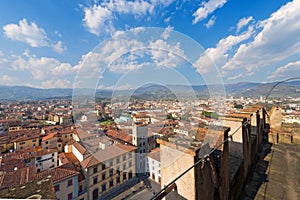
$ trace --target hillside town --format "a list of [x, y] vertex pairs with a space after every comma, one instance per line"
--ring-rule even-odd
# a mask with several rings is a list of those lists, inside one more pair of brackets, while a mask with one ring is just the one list
[[[99, 101], [92, 112], [81, 112], [80, 116], [73, 117], [73, 107], [70, 99], [57, 99], [30, 101], [14, 101], [1, 102], [0, 109], [0, 149], [1, 153], [0, 164], [0, 198], [19, 198], [74, 199], [83, 200], [94, 199], [238, 199], [242, 193], [249, 174], [257, 161], [259, 153], [264, 151], [264, 143], [271, 141], [275, 143], [300, 143], [300, 99], [291, 98], [266, 101], [262, 98], [256, 99], [232, 97], [224, 100], [226, 105], [217, 105], [214, 99], [192, 100], [180, 101], [170, 100], [132, 101], [125, 107], [121, 104], [104, 101]], [[183, 173], [182, 177], [175, 182], [171, 182]]]

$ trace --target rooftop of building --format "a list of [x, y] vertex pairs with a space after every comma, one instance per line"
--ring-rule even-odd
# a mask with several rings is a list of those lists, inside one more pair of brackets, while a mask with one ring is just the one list
[[42, 138], [42, 141], [46, 141], [50, 139], [54, 138], [59, 134], [56, 132], [52, 132], [48, 134]]
[[68, 145], [74, 146], [79, 152], [80, 154], [84, 155], [89, 154], [88, 150], [86, 149], [84, 145], [81, 144], [81, 143], [74, 140], [70, 140], [68, 143]]
[[110, 160], [126, 153], [135, 151], [136, 149], [136, 147], [129, 145], [118, 144], [114, 144], [114, 145], [108, 147], [102, 150], [100, 150], [96, 152], [82, 161], [81, 164], [82, 168], [85, 169], [100, 163], [102, 163]]
[[54, 191], [52, 179], [51, 177], [46, 177], [40, 180], [36, 180], [29, 183], [24, 186], [19, 186], [15, 187], [12, 189], [1, 189], [0, 192], [0, 196], [1, 198], [14, 199], [24, 199], [28, 198], [43, 199], [56, 199], [55, 191]]
[[38, 134], [25, 134], [22, 136], [12, 140], [12, 142], [19, 142], [31, 140], [39, 138], [41, 136]]
[[224, 140], [224, 133], [229, 131], [230, 129], [231, 128], [220, 126], [208, 126], [210, 127], [202, 128], [198, 128], [198, 129], [195, 136], [194, 137], [181, 135], [182, 134], [175, 134], [165, 135], [158, 139], [157, 140], [158, 143], [164, 145], [189, 153], [196, 156], [196, 152], [204, 145], [208, 143], [211, 148], [215, 147], [222, 143]]
[[132, 137], [129, 133], [124, 130], [118, 130], [120, 131], [112, 130], [108, 130], [106, 133], [107, 136], [113, 138], [113, 139], [117, 139], [123, 141], [125, 143], [132, 144]]
[[148, 157], [149, 157], [155, 160], [160, 162], [160, 148], [157, 148], [153, 149], [149, 154], [148, 152]]
[[58, 159], [60, 160], [63, 165], [71, 162], [72, 163], [77, 164], [75, 163], [79, 163], [79, 161], [75, 155], [71, 152], [63, 152], [58, 155]]

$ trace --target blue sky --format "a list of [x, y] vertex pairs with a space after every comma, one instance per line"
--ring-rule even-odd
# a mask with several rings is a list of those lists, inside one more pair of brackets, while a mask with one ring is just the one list
[[[93, 73], [98, 88], [124, 89], [137, 87], [147, 81], [158, 82], [162, 84], [198, 84], [218, 82], [231, 83], [246, 81], [257, 82], [269, 82], [289, 78], [300, 74], [300, 0], [287, 1], [281, 0], [208, 0], [204, 1], [186, 0], [139, 0], [123, 1], [119, 0], [95, 1], [90, 0], [82, 1], [60, 0], [3, 0], [0, 7], [0, 85], [23, 85], [44, 88], [72, 88], [75, 82], [84, 70], [82, 68], [87, 67], [86, 72]], [[119, 35], [140, 31], [148, 37], [141, 45], [133, 34], [127, 42], [121, 41]], [[127, 54], [122, 49], [138, 47], [142, 49], [151, 48], [141, 52], [147, 55], [142, 57], [136, 52]], [[148, 27], [155, 27], [160, 28], [161, 37], [153, 41], [151, 34], [143, 32], [152, 32]], [[185, 44], [185, 39], [192, 40], [201, 46], [201, 51], [193, 46], [189, 47]], [[190, 55], [199, 56], [189, 63], [181, 61], [179, 57], [186, 58]], [[117, 59], [113, 60], [106, 59], [113, 57], [106, 53], [118, 53]], [[162, 33], [174, 32], [171, 40]], [[96, 66], [104, 60], [104, 66]], [[178, 74], [182, 77], [184, 81], [179, 81]], [[180, 32], [184, 37], [177, 37]], [[101, 48], [95, 48], [107, 43]]]

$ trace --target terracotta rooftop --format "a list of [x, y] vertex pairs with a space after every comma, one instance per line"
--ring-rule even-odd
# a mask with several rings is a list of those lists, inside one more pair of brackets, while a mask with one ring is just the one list
[[54, 183], [62, 181], [63, 179], [67, 179], [78, 174], [75, 167], [72, 163], [68, 163], [64, 165], [62, 165], [60, 166], [52, 169], [43, 171], [39, 173], [36, 173], [34, 177], [36, 179], [40, 179], [44, 177], [46, 177], [50, 175], [52, 178]]
[[81, 164], [82, 168], [85, 169], [86, 169], [90, 167], [100, 163], [100, 161], [96, 159], [92, 154], [91, 156], [90, 156], [82, 161]]
[[34, 139], [39, 138], [39, 134], [26, 134], [22, 136], [12, 140], [12, 142], [18, 142], [30, 140]]
[[85, 147], [78, 142], [74, 140], [72, 140], [68, 142], [68, 145], [72, 145], [73, 146], [83, 155], [85, 155], [89, 153]]
[[53, 132], [48, 134], [42, 138], [42, 141], [44, 141], [48, 140], [57, 136], [59, 134], [57, 132]]
[[24, 160], [19, 158], [3, 158], [2, 157], [1, 162], [0, 170], [4, 172], [11, 172], [15, 170], [13, 169], [18, 169], [25, 168], [26, 166]]
[[92, 155], [82, 161], [81, 164], [82, 168], [85, 169], [87, 168], [95, 165], [112, 159], [125, 153], [131, 152], [135, 150], [137, 148], [129, 145], [117, 144], [116, 145], [110, 146], [106, 148], [103, 150], [98, 151]]
[[106, 135], [114, 139], [118, 139], [130, 144], [132, 144], [132, 136], [127, 133], [126, 133], [122, 131], [109, 130], [109, 132], [108, 130], [106, 134], [108, 134]]
[[14, 187], [14, 190], [8, 189], [2, 189], [0, 190], [0, 194], [1, 198], [10, 199], [25, 199], [33, 196], [33, 195], [37, 196], [37, 194], [40, 195], [41, 199], [56, 199], [55, 190], [54, 192], [53, 182], [51, 178], [46, 177], [41, 180], [36, 180], [29, 183], [24, 186], [19, 187], [21, 186]]
[[62, 164], [66, 164], [70, 162], [73, 163], [79, 163], [79, 161], [76, 157], [72, 152], [63, 152], [59, 154], [58, 157]]
[[76, 130], [70, 129], [62, 129], [61, 131], [60, 129], [58, 133], [62, 135], [67, 134], [72, 134], [76, 133]]
[[56, 126], [45, 126], [42, 128], [45, 132], [49, 132], [54, 130], [57, 131], [63, 129], [63, 127], [59, 125], [54, 125]]
[[19, 168], [24, 168], [25, 166], [25, 162], [24, 160], [41, 156], [57, 152], [59, 150], [55, 149], [52, 149], [42, 150], [41, 146], [40, 148], [30, 148], [25, 150], [14, 152], [7, 153], [2, 155], [1, 164], [2, 162], [0, 169], [4, 171], [12, 171], [16, 166], [19, 170]]

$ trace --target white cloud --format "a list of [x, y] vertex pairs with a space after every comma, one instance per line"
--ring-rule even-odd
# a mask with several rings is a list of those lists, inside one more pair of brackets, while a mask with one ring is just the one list
[[194, 21], [193, 19], [193, 24], [195, 24], [204, 19], [207, 18], [208, 15], [212, 13], [217, 9], [223, 7], [227, 0], [208, 0], [207, 2], [203, 2], [199, 8], [198, 8], [196, 12], [193, 13]]
[[164, 19], [165, 24], [166, 23], [169, 23], [171, 19], [171, 17], [168, 17]]
[[297, 62], [291, 62], [283, 66], [276, 69], [271, 75], [267, 77], [269, 79], [276, 80], [280, 79], [289, 78], [295, 77], [295, 75], [299, 74], [300, 70], [300, 61], [295, 61]]
[[237, 31], [238, 33], [241, 29], [249, 24], [249, 22], [253, 20], [253, 17], [251, 16], [247, 18], [245, 17], [239, 20], [238, 24], [237, 25]]
[[53, 44], [51, 45], [53, 50], [58, 53], [62, 53], [67, 50], [66, 45], [65, 47], [62, 43], [62, 41], [59, 41], [55, 44]]
[[94, 5], [93, 7], [84, 9], [85, 16], [83, 20], [84, 21], [84, 25], [88, 28], [89, 32], [93, 33], [94, 34], [99, 35], [102, 29], [104, 29], [112, 18], [113, 18], [112, 13], [107, 7], [103, 7], [100, 5]]
[[153, 5], [148, 2], [143, 0], [125, 1], [116, 0], [112, 0], [108, 2], [104, 2], [103, 5], [107, 7], [109, 10], [117, 12], [123, 14], [143, 15], [147, 14], [148, 13], [152, 13], [153, 9], [154, 9], [154, 5]]
[[50, 40], [47, 35], [44, 29], [40, 27], [35, 23], [34, 22], [28, 23], [26, 19], [25, 18], [21, 20], [20, 19], [19, 24], [8, 24], [4, 26], [3, 27], [4, 34], [9, 38], [13, 40], [24, 42], [32, 47], [52, 47], [55, 52], [61, 53], [65, 51], [66, 47], [62, 45], [62, 44], [61, 40], [56, 43], [50, 42]]
[[100, 85], [96, 88], [98, 89], [107, 90], [128, 90], [133, 89], [133, 86], [127, 83], [128, 84], [120, 85], [112, 85], [108, 86]]
[[146, 16], [148, 14], [152, 14], [155, 10], [156, 7], [162, 6], [166, 7], [175, 1], [173, 0], [151, 0], [150, 2], [145, 0], [122, 1], [118, 0], [112, 0], [108, 1], [105, 1], [98, 5], [96, 4], [90, 7], [83, 8], [85, 16], [83, 20], [84, 24], [88, 31], [98, 36], [102, 33], [111, 33], [116, 30], [113, 23], [113, 20], [117, 19], [117, 15], [128, 14], [135, 16], [137, 18], [142, 16]]
[[28, 24], [26, 19], [19, 20], [19, 24], [8, 24], [3, 27], [4, 33], [7, 37], [13, 40], [21, 41], [26, 43], [32, 47], [37, 47], [48, 46], [48, 39], [46, 33], [43, 29], [38, 27], [33, 21], [29, 24]]
[[59, 31], [56, 31], [53, 33], [59, 37], [62, 37], [62, 35]]
[[0, 84], [3, 85], [9, 85], [13, 84], [16, 80], [16, 79], [12, 77], [7, 75], [4, 75], [0, 77]]
[[215, 24], [216, 20], [216, 16], [213, 15], [209, 20], [208, 22], [203, 25], [208, 29], [210, 28]]
[[41, 87], [44, 88], [71, 88], [73, 87], [70, 81], [66, 79], [49, 79], [51, 80], [44, 81], [41, 83]]
[[62, 63], [58, 60], [54, 58], [43, 57], [39, 58], [38, 58], [34, 55], [28, 55], [26, 56], [14, 56], [13, 60], [11, 64], [13, 70], [20, 71], [28, 70], [31, 74], [33, 79], [36, 80], [42, 80], [47, 79], [49, 75], [52, 76], [60, 76], [62, 77], [66, 75], [75, 74], [76, 70], [68, 63]]
[[165, 29], [162, 34], [162, 38], [165, 40], [167, 40], [169, 37], [172, 30], [173, 32], [174, 28], [174, 27], [169, 26], [166, 28]]
[[[172, 27], [167, 27], [162, 33], [159, 38], [154, 39], [149, 42], [142, 41], [145, 36], [141, 38], [131, 34], [128, 34], [124, 31], [118, 31], [113, 35], [112, 39], [106, 42], [103, 46], [99, 47], [96, 51], [90, 52], [82, 57], [81, 62], [74, 68], [81, 69], [80, 74], [81, 78], [90, 78], [92, 74], [100, 74], [104, 71], [106, 67], [113, 72], [118, 73], [124, 73], [130, 71], [138, 70], [149, 64], [154, 62], [157, 67], [176, 67], [183, 63], [186, 56], [180, 47], [180, 43], [170, 43], [166, 41], [169, 37], [170, 33], [173, 29]], [[145, 35], [144, 32], [149, 30], [142, 27], [130, 30], [131, 33], [140, 35]]]
[[[7, 58], [6, 58], [2, 52], [0, 50], [0, 64], [3, 64], [8, 62]], [[1, 69], [1, 65], [0, 67]]]
[[157, 5], [161, 4], [161, 5], [166, 7], [173, 3], [175, 0], [151, 0], [151, 3], [155, 5]]
[[194, 64], [194, 65], [201, 74], [204, 74], [210, 72], [213, 68], [214, 70], [215, 66], [220, 67], [224, 65], [228, 60], [230, 55], [228, 51], [231, 51], [233, 47], [250, 38], [253, 33], [253, 27], [250, 26], [247, 31], [239, 35], [233, 36], [235, 35], [230, 35], [225, 38], [221, 39], [218, 43], [215, 48], [210, 48], [206, 49], [205, 53], [199, 57], [199, 58]]
[[298, 23], [300, 20], [300, 0], [295, 0], [288, 3], [275, 12], [267, 19], [259, 23], [259, 27], [262, 30], [255, 36], [254, 40], [246, 44], [242, 44], [238, 49], [234, 55], [222, 68], [222, 69], [227, 71], [231, 70], [244, 69], [250, 72], [257, 69], [262, 67], [266, 67], [300, 53], [300, 23]]
[[129, 61], [125, 59], [123, 59], [122, 62], [119, 63], [119, 62], [111, 64], [109, 67], [110, 70], [117, 73], [125, 73], [129, 71], [134, 71], [142, 68], [144, 64], [145, 63], [139, 63], [136, 61]]
[[180, 47], [180, 43], [179, 42], [175, 44], [170, 44], [163, 40], [157, 40], [155, 41], [150, 43], [149, 45], [151, 49], [152, 60], [156, 63], [157, 67], [177, 67], [184, 62], [185, 62], [186, 56], [183, 51]]
[[226, 79], [228, 80], [235, 80], [241, 78], [245, 76], [245, 74], [241, 73], [235, 76], [231, 76]]

